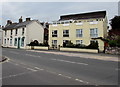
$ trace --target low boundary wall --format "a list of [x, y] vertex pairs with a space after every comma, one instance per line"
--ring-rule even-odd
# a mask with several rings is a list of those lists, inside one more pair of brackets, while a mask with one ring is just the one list
[[60, 48], [60, 51], [69, 51], [82, 52], [87, 52], [94, 53], [98, 53], [98, 50], [96, 49], [86, 49], [74, 48], [62, 48], [64, 47]]
[[44, 46], [27, 46], [26, 49], [39, 49], [44, 50], [48, 50], [48, 47]]

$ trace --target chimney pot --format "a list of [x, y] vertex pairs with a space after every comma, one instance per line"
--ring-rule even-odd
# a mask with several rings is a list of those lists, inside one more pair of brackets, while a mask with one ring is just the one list
[[2, 26], [2, 30], [4, 27], [5, 26]]
[[7, 25], [10, 24], [12, 24], [12, 21], [11, 20], [7, 20]]
[[30, 18], [26, 18], [26, 21], [30, 21]]
[[23, 22], [22, 17], [22, 15], [19, 19], [19, 23], [22, 23]]

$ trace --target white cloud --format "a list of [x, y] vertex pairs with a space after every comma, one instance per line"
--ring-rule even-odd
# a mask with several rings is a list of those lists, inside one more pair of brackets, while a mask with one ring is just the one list
[[41, 21], [49, 21], [58, 20], [60, 15], [74, 13], [74, 14], [76, 13], [87, 12], [92, 11], [105, 10], [108, 12], [108, 18], [112, 18], [113, 16], [118, 14], [117, 7], [118, 9], [117, 2], [88, 2], [85, 3], [81, 2], [47, 2], [49, 3], [45, 2], [6, 2], [4, 3], [3, 4], [3, 9], [2, 13], [3, 17], [3, 23], [5, 24], [7, 19], [10, 19], [14, 21], [18, 21], [18, 18], [21, 16], [23, 16], [24, 20], [27, 17], [31, 17], [31, 18], [40, 20]]
[[15, 20], [19, 18], [21, 15], [21, 13], [24, 17], [24, 13], [25, 14], [23, 10], [20, 10], [19, 6], [16, 6], [13, 2], [12, 4], [10, 3], [5, 3], [7, 2], [3, 3], [3, 7], [2, 5], [3, 11], [2, 9], [3, 22], [5, 22], [4, 18], [5, 19], [11, 19]]
[[2, 24], [2, 3], [0, 1], [0, 24]]
[[0, 2], [118, 2], [120, 0], [0, 0]]

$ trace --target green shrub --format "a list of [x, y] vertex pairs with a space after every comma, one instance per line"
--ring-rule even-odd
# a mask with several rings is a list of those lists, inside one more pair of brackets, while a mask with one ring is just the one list
[[120, 35], [117, 39], [117, 47], [120, 47]]
[[91, 42], [93, 43], [89, 43], [91, 44], [86, 47], [86, 48], [91, 49], [98, 49], [98, 42]]
[[27, 45], [29, 46], [48, 46], [48, 43], [40, 43], [36, 40], [31, 42], [29, 42], [31, 43]]
[[108, 43], [110, 47], [116, 47], [117, 45], [117, 41], [115, 40], [110, 40]]

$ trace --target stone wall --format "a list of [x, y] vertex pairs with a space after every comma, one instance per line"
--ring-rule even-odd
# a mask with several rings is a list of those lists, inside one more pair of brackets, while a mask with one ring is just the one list
[[112, 54], [120, 54], [120, 47], [107, 47], [105, 51], [105, 53]]

